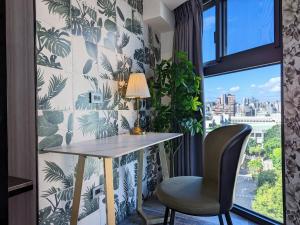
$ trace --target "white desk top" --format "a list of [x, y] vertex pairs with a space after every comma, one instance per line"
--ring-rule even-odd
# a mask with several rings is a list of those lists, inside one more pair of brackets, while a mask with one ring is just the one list
[[50, 148], [42, 150], [45, 152], [77, 155], [109, 158], [116, 158], [157, 144], [173, 139], [183, 136], [183, 134], [179, 133], [146, 133], [146, 135], [131, 135], [127, 134], [109, 137], [108, 138], [98, 139], [76, 143], [67, 146]]

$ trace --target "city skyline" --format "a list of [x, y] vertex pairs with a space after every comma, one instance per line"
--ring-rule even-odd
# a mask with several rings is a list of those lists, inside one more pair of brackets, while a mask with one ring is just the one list
[[281, 103], [278, 101], [273, 102], [269, 101], [260, 101], [254, 98], [243, 98], [243, 100], [240, 104], [236, 100], [236, 96], [233, 94], [223, 94], [222, 96], [218, 97], [215, 101], [211, 102], [206, 102], [205, 107], [205, 112], [207, 116], [207, 119], [213, 116], [225, 115], [232, 116], [251, 116], [251, 117], [260, 115], [261, 116], [269, 116], [275, 113], [281, 113]]
[[273, 65], [271, 66], [249, 70], [218, 76], [210, 77], [204, 79], [205, 101], [208, 102], [214, 102], [218, 98], [224, 94], [232, 94], [236, 96], [236, 102], [240, 104], [243, 98], [255, 98], [260, 101], [268, 101], [272, 102], [281, 100], [280, 85], [281, 82], [280, 78], [281, 70], [281, 65]]

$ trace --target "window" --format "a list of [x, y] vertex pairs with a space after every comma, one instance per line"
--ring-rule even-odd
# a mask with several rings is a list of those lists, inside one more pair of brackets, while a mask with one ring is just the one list
[[245, 155], [243, 157], [243, 162], [237, 180], [237, 184], [235, 192], [235, 204], [280, 222], [283, 221], [282, 179], [281, 148], [281, 75], [281, 65], [270, 66], [206, 78], [204, 79], [206, 127], [206, 133], [220, 126], [241, 123], [246, 123], [251, 125], [253, 130], [249, 140]]
[[[280, 0], [205, 0], [204, 7], [203, 53], [204, 63], [204, 90], [206, 113], [206, 131], [209, 132], [219, 126], [240, 123], [252, 124], [253, 130], [249, 141], [241, 170], [237, 180], [235, 203], [233, 211], [254, 221], [261, 224], [271, 224], [282, 222], [283, 218], [282, 164], [281, 151], [281, 80], [282, 47], [281, 42]], [[210, 17], [212, 27], [207, 26]]]
[[204, 71], [205, 75], [212, 75], [240, 70], [248, 68], [256, 67], [260, 65], [267, 65], [281, 62], [282, 54], [281, 45], [280, 0], [215, 0], [209, 0], [204, 3], [203, 22], [203, 61], [205, 65]]
[[227, 0], [227, 43], [226, 47], [227, 51], [226, 54], [228, 55], [260, 46], [273, 43], [274, 41], [274, 0], [248, 0], [244, 1], [238, 0]]
[[203, 16], [203, 61], [206, 62], [212, 61], [216, 59], [216, 51], [214, 37], [216, 25], [216, 10], [214, 6], [204, 11]]

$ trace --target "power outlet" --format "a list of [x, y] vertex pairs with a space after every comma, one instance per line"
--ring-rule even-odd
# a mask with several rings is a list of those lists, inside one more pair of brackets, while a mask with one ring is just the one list
[[99, 197], [101, 193], [104, 193], [104, 189], [103, 185], [98, 185], [100, 186], [96, 186], [93, 190], [93, 199]]
[[90, 99], [90, 103], [97, 104], [101, 104], [103, 102], [102, 95], [102, 94], [94, 92], [90, 92], [89, 95]]

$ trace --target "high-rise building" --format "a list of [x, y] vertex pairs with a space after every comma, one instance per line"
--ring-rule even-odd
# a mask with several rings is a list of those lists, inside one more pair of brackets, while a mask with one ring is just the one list
[[235, 116], [236, 110], [236, 99], [235, 95], [229, 94], [224, 94], [218, 98], [217, 99], [215, 103], [216, 103], [213, 109], [214, 114], [216, 115], [220, 115], [225, 114], [231, 116]]

